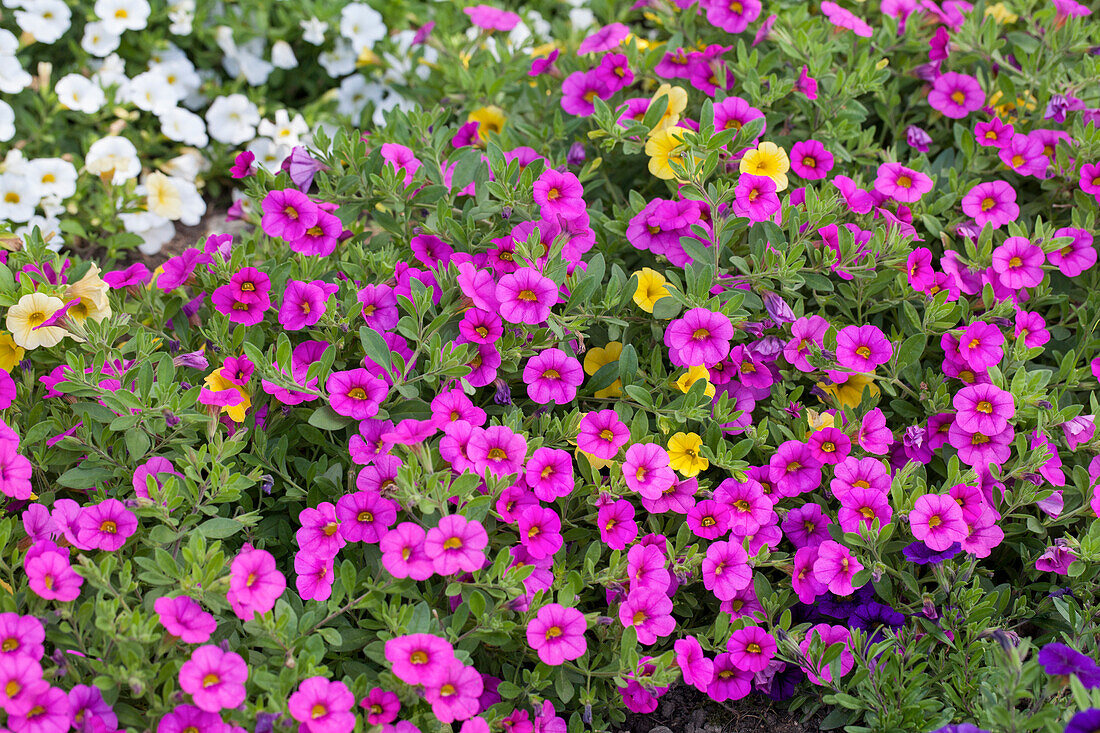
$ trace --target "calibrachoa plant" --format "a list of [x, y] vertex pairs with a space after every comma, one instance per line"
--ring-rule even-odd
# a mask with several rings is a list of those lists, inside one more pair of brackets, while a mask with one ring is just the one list
[[[763, 695], [809, 715], [827, 706], [822, 728], [856, 731], [1095, 731], [1099, 723], [1100, 506], [1100, 271], [1094, 239], [1100, 191], [1100, 39], [1087, 7], [1068, 0], [981, 4], [953, 0], [850, 5], [651, 1], [549, 10], [537, 47], [510, 9], [440, 3], [382, 28], [364, 3], [342, 11], [341, 36], [418, 47], [431, 70], [396, 82], [402, 104], [301, 139], [281, 165], [259, 165], [244, 133], [208, 150], [239, 185], [244, 232], [209, 235], [151, 269], [141, 262], [89, 261], [51, 249], [48, 227], [30, 227], [0, 266], [0, 490], [8, 499], [0, 530], [0, 704], [9, 730], [306, 731], [570, 732], [616, 730], [627, 712], [651, 713], [674, 684], [691, 685], [719, 703]], [[184, 195], [114, 135], [83, 166], [145, 215]], [[38, 42], [67, 7], [61, 0], [34, 0], [13, 13]], [[137, 18], [140, 0], [99, 0], [94, 17]], [[243, 104], [222, 112], [243, 127], [252, 113]], [[121, 186], [145, 174], [145, 194]]]

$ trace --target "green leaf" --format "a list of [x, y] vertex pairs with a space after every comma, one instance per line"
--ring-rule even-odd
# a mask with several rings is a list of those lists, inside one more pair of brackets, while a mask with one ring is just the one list
[[618, 361], [618, 372], [622, 385], [628, 385], [635, 381], [638, 374], [638, 356], [635, 348], [631, 343], [624, 346]]
[[379, 366], [387, 369], [392, 363], [392, 356], [388, 346], [380, 333], [367, 326], [362, 326], [359, 330], [360, 339], [366, 355], [369, 359]]
[[199, 536], [211, 539], [223, 539], [232, 536], [241, 530], [243, 526], [240, 522], [234, 519], [220, 517], [216, 517], [208, 520], [199, 525], [194, 530]]
[[324, 405], [313, 412], [308, 419], [308, 424], [317, 428], [330, 431], [342, 429], [354, 421], [352, 418], [340, 415], [333, 410], [330, 406]]

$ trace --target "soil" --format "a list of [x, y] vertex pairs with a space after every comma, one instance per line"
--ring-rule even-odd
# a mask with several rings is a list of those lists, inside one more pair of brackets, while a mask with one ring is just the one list
[[819, 723], [826, 711], [819, 711], [804, 721], [805, 715], [786, 710], [783, 703], [777, 703], [755, 694], [741, 700], [717, 704], [692, 687], [678, 685], [662, 696], [657, 711], [647, 715], [630, 715], [617, 733], [820, 733]]

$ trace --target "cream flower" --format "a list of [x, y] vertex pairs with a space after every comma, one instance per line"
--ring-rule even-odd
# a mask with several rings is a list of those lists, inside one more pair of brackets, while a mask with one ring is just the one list
[[32, 350], [41, 346], [51, 347], [60, 342], [68, 333], [65, 329], [57, 326], [49, 326], [35, 330], [35, 328], [43, 323], [64, 306], [64, 302], [58, 298], [35, 292], [23, 296], [18, 303], [10, 308], [7, 313], [5, 325], [16, 345], [27, 350]]

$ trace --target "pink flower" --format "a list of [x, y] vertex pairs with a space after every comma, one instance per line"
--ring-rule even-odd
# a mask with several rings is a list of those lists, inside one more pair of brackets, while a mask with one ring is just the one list
[[986, 97], [979, 81], [972, 76], [955, 72], [947, 72], [936, 79], [928, 96], [928, 101], [931, 106], [945, 116], [954, 119], [962, 119], [970, 113], [979, 109], [986, 103]]
[[300, 723], [300, 733], [349, 733], [355, 728], [355, 715], [350, 712], [355, 703], [354, 696], [344, 683], [339, 681], [331, 681], [319, 675], [303, 680], [296, 691], [288, 697], [288, 707], [292, 718]]
[[33, 473], [33, 466], [28, 458], [17, 452], [17, 444], [6, 440], [0, 443], [0, 493], [17, 500], [28, 500], [33, 492], [31, 477]]
[[467, 520], [463, 515], [452, 514], [441, 517], [437, 526], [427, 531], [424, 546], [425, 552], [432, 561], [435, 572], [441, 575], [450, 575], [459, 571], [472, 572], [481, 568], [485, 560], [484, 550], [488, 544], [488, 536], [483, 526], [476, 520]]
[[230, 733], [229, 727], [223, 722], [218, 714], [204, 711], [193, 705], [183, 704], [177, 706], [173, 711], [160, 720], [157, 726], [157, 733], [192, 733], [196, 731], [215, 733]]
[[1097, 260], [1097, 255], [1093, 235], [1085, 229], [1064, 227], [1055, 231], [1053, 237], [1058, 238], [1070, 237], [1070, 242], [1062, 247], [1047, 254], [1048, 261], [1059, 269], [1061, 273], [1067, 277], [1076, 277], [1093, 266]]
[[438, 683], [445, 677], [447, 668], [455, 659], [453, 647], [443, 638], [429, 634], [419, 633], [392, 638], [385, 643], [385, 656], [392, 666], [393, 673], [400, 679], [410, 685], [424, 684], [429, 685]]
[[45, 637], [45, 631], [42, 623], [38, 618], [28, 615], [21, 615], [11, 612], [0, 613], [0, 659], [17, 656], [23, 656], [34, 659], [40, 659], [44, 652], [43, 642]]
[[1014, 127], [1010, 124], [1006, 124], [997, 117], [993, 117], [990, 121], [976, 123], [974, 129], [975, 141], [982, 147], [994, 147], [999, 149], [1005, 147], [1014, 136]]
[[744, 32], [750, 24], [758, 18], [761, 12], [761, 4], [759, 0], [741, 0], [737, 2], [731, 2], [727, 0], [704, 0], [700, 5], [705, 12], [707, 20], [710, 24], [731, 34], [738, 34]]
[[776, 184], [774, 180], [766, 176], [760, 176], [744, 173], [739, 176], [735, 191], [735, 198], [732, 209], [735, 214], [749, 218], [753, 222], [760, 222], [772, 220], [781, 208], [780, 201], [776, 193]]
[[534, 202], [539, 205], [542, 217], [549, 220], [553, 220], [560, 216], [567, 220], [575, 219], [585, 212], [585, 203], [583, 199], [583, 187], [577, 177], [571, 172], [560, 172], [552, 168], [546, 168], [533, 185]]
[[234, 559], [230, 567], [230, 586], [227, 594], [227, 598], [235, 613], [243, 620], [251, 620], [255, 613], [264, 614], [273, 609], [276, 601], [282, 594], [286, 587], [286, 579], [278, 570], [273, 556], [267, 551], [256, 549], [247, 543]]
[[580, 362], [559, 348], [545, 349], [529, 359], [523, 370], [523, 380], [528, 386], [528, 394], [535, 403], [542, 404], [554, 403], [561, 405], [566, 404], [575, 398], [578, 387], [583, 383], [584, 375]]
[[992, 264], [999, 280], [1004, 287], [1015, 290], [1039, 285], [1043, 279], [1042, 266], [1045, 258], [1042, 248], [1032, 243], [1025, 237], [1009, 237], [993, 251]]
[[679, 318], [671, 322], [665, 331], [664, 342], [669, 349], [670, 358], [674, 365], [686, 368], [693, 366], [711, 367], [726, 358], [730, 351], [730, 341], [733, 336], [733, 327], [728, 317], [723, 314], [704, 308], [694, 308], [687, 311]]
[[890, 523], [893, 512], [888, 500], [888, 494], [883, 492], [868, 488], [855, 488], [845, 494], [841, 500], [841, 507], [838, 513], [838, 521], [843, 531], [862, 534], [862, 530], [871, 528], [876, 518], [881, 528]]
[[329, 394], [330, 407], [338, 414], [362, 420], [374, 417], [388, 394], [386, 383], [362, 367], [345, 371], [335, 371], [330, 374], [326, 383], [326, 390]]
[[932, 189], [933, 185], [931, 178], [919, 172], [896, 163], [884, 163], [879, 166], [874, 184], [874, 190], [883, 196], [899, 202], [908, 203], [919, 201], [921, 197]]
[[830, 0], [824, 0], [820, 5], [821, 12], [833, 24], [838, 27], [850, 30], [858, 36], [868, 38], [873, 34], [872, 28], [864, 21], [845, 9]]
[[514, 433], [511, 429], [505, 426], [492, 426], [485, 429], [474, 430], [470, 437], [467, 449], [467, 456], [474, 466], [477, 473], [482, 474], [488, 471], [499, 477], [520, 473], [526, 456], [527, 444], [523, 435]]
[[851, 325], [840, 329], [837, 333], [836, 357], [841, 366], [857, 372], [872, 373], [876, 367], [888, 363], [893, 354], [892, 346], [880, 329], [872, 325], [857, 326]]
[[554, 603], [541, 607], [533, 619], [527, 624], [526, 635], [528, 643], [537, 653], [539, 658], [543, 663], [554, 666], [579, 658], [585, 654], [587, 647], [585, 638], [586, 622], [583, 614], [577, 609]]
[[538, 560], [551, 557], [562, 547], [563, 542], [561, 534], [561, 520], [559, 516], [553, 509], [537, 506], [529, 509], [520, 515], [518, 525], [520, 543], [527, 551], [533, 559]]
[[295, 189], [269, 191], [262, 203], [263, 214], [261, 224], [264, 233], [272, 237], [278, 237], [288, 241], [300, 240], [308, 229], [317, 224], [322, 209], [305, 194]]
[[999, 158], [1007, 167], [1021, 175], [1042, 177], [1050, 163], [1044, 152], [1044, 146], [1040, 140], [1029, 135], [1016, 133], [999, 149]]
[[634, 520], [635, 514], [634, 506], [628, 501], [624, 499], [619, 499], [611, 504], [602, 506], [597, 511], [597, 521], [602, 541], [614, 550], [622, 550], [637, 537], [638, 529]]
[[975, 321], [967, 326], [960, 335], [958, 347], [960, 356], [973, 370], [984, 371], [999, 363], [1003, 357], [1003, 345], [1005, 341], [1003, 333], [994, 325], [981, 321]]
[[984, 227], [988, 222], [996, 229], [1016, 219], [1019, 214], [1019, 208], [1016, 202], [1016, 191], [1011, 185], [1003, 181], [993, 181], [976, 184], [963, 197], [961, 203], [963, 213], [974, 219], [978, 227]]
[[327, 308], [326, 302], [329, 296], [336, 292], [337, 287], [318, 280], [308, 283], [290, 279], [284, 292], [282, 305], [278, 316], [279, 322], [286, 330], [299, 330], [316, 324], [326, 312]]
[[712, 591], [719, 600], [729, 600], [735, 596], [737, 592], [749, 586], [752, 581], [752, 570], [748, 563], [748, 556], [740, 544], [735, 542], [715, 541], [707, 548], [706, 557], [703, 561], [701, 571], [705, 588]]
[[656, 500], [674, 484], [676, 476], [670, 466], [668, 452], [659, 445], [652, 443], [635, 443], [627, 449], [622, 469], [627, 486], [647, 499]]
[[731, 653], [721, 653], [714, 659], [714, 677], [707, 690], [708, 697], [717, 702], [740, 699], [747, 696], [751, 690], [753, 675], [750, 671], [740, 669], [734, 662]]
[[396, 718], [401, 708], [401, 703], [396, 693], [375, 687], [368, 691], [367, 696], [358, 704], [367, 711], [367, 723], [373, 726], [382, 725], [393, 722]]
[[796, 142], [791, 148], [789, 157], [791, 169], [794, 173], [805, 180], [820, 180], [825, 178], [834, 166], [834, 156], [828, 152], [821, 142], [813, 139]]
[[978, 384], [965, 387], [957, 392], [953, 399], [953, 405], [957, 411], [955, 418], [961, 429], [971, 432], [979, 432], [989, 434], [1000, 433], [1008, 426], [1008, 422], [1015, 414], [1015, 406], [1012, 394], [1001, 389], [992, 384]]
[[621, 421], [614, 410], [608, 409], [585, 413], [581, 418], [577, 440], [578, 448], [601, 459], [608, 460], [613, 459], [621, 448], [630, 438], [629, 428]]
[[456, 660], [452, 660], [442, 673], [439, 679], [425, 686], [425, 699], [431, 704], [433, 713], [437, 719], [444, 723], [452, 723], [457, 720], [465, 720], [474, 716], [480, 708], [479, 700], [484, 688], [484, 683], [480, 674], [472, 666], [467, 666]]
[[27, 713], [37, 690], [42, 684], [43, 671], [38, 660], [31, 657], [18, 654], [4, 657], [0, 666], [0, 707], [13, 717]]
[[808, 445], [796, 440], [790, 440], [781, 444], [769, 460], [769, 477], [781, 496], [794, 496], [814, 490], [820, 485], [822, 479], [821, 464], [814, 456]]
[[809, 75], [807, 66], [803, 64], [799, 77], [796, 82], [795, 89], [812, 101], [817, 99], [818, 93], [818, 84], [816, 78]]
[[396, 520], [397, 506], [394, 502], [370, 491], [358, 491], [341, 497], [337, 502], [335, 512], [340, 535], [345, 541], [375, 543], [379, 542]]
[[841, 643], [846, 646], [839, 657], [840, 667], [840, 677], [846, 675], [854, 665], [854, 658], [848, 648], [851, 632], [844, 626], [824, 624], [817, 624], [809, 630], [800, 645], [800, 649], [803, 655], [810, 660], [811, 666], [803, 668], [811, 682], [818, 685], [833, 681], [833, 674], [832, 665], [821, 667], [820, 662], [821, 656], [810, 657], [811, 646], [817, 647], [818, 653], [823, 655], [826, 649], [834, 644]]
[[730, 661], [739, 669], [750, 672], [756, 672], [764, 670], [777, 651], [777, 644], [774, 638], [763, 629], [756, 626], [749, 626], [733, 632], [727, 643], [726, 648], [730, 655]]
[[502, 277], [496, 288], [496, 297], [499, 302], [499, 313], [507, 322], [536, 325], [545, 321], [550, 314], [551, 308], [558, 300], [558, 288], [553, 281], [531, 268], [524, 267]]
[[245, 682], [249, 673], [242, 656], [232, 652], [226, 652], [214, 644], [196, 648], [189, 659], [179, 670], [179, 683], [184, 692], [191, 694], [194, 704], [202, 710], [215, 713], [226, 708], [234, 708], [243, 703], [246, 697]]
[[814, 459], [822, 465], [835, 465], [847, 457], [851, 448], [851, 441], [843, 431], [832, 427], [827, 427], [813, 432], [809, 438], [807, 444]]
[[853, 582], [853, 577], [864, 568], [846, 546], [832, 540], [826, 540], [817, 547], [817, 557], [813, 565], [813, 572], [819, 582], [826, 586], [828, 590], [836, 595], [850, 595], [855, 589]]
[[69, 550], [60, 548], [48, 541], [36, 545], [24, 558], [24, 569], [30, 589], [41, 598], [48, 600], [73, 601], [79, 596], [83, 578], [72, 569], [69, 560]]
[[926, 494], [921, 496], [915, 501], [913, 510], [909, 514], [911, 530], [915, 538], [923, 542], [931, 549], [938, 552], [946, 549], [955, 542], [962, 542], [967, 536], [966, 524], [959, 504], [950, 495]]
[[127, 538], [135, 533], [138, 523], [137, 517], [117, 499], [107, 499], [97, 504], [83, 508], [77, 517], [74, 527], [77, 544], [81, 549], [97, 549], [107, 551], [116, 551], [124, 545]]
[[154, 610], [158, 614], [160, 622], [169, 633], [187, 643], [201, 644], [206, 642], [218, 626], [214, 616], [204, 611], [198, 602], [185, 595], [174, 597], [162, 596], [154, 601]]
[[619, 619], [625, 628], [633, 626], [639, 643], [647, 646], [656, 642], [659, 637], [668, 637], [675, 629], [676, 623], [671, 614], [673, 606], [672, 601], [662, 592], [641, 588], [630, 593], [619, 608]]
[[463, 12], [470, 18], [472, 24], [485, 30], [492, 30], [506, 32], [513, 30], [520, 21], [520, 16], [515, 13], [483, 4], [475, 6], [463, 8]]
[[697, 637], [688, 635], [674, 642], [674, 649], [676, 656], [676, 664], [680, 668], [684, 683], [692, 686], [704, 693], [713, 680], [714, 674], [714, 665], [712, 660], [706, 657]]
[[424, 547], [426, 532], [423, 528], [413, 522], [403, 522], [387, 532], [380, 541], [379, 548], [382, 553], [382, 563], [386, 570], [395, 578], [412, 578], [416, 580], [425, 580], [435, 574], [433, 560], [428, 556]]
[[564, 111], [572, 115], [586, 117], [592, 115], [595, 110], [593, 99], [597, 97], [603, 100], [607, 100], [614, 94], [614, 90], [610, 87], [602, 76], [596, 73], [577, 71], [570, 74], [561, 84], [562, 97], [561, 106]]

